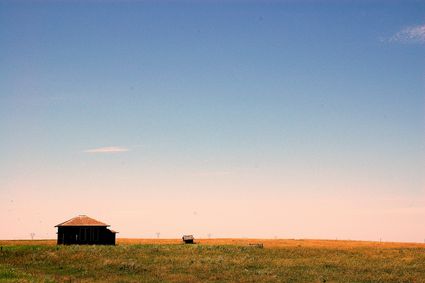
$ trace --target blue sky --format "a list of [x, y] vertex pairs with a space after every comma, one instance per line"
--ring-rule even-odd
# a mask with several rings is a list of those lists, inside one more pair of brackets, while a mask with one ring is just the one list
[[[82, 213], [114, 223], [124, 236], [153, 236], [157, 230], [170, 237], [179, 236], [183, 229], [168, 223], [183, 208], [200, 222], [183, 222], [181, 226], [201, 235], [211, 233], [220, 236], [304, 237], [376, 239], [382, 237], [393, 240], [422, 241], [424, 234], [418, 235], [425, 211], [424, 173], [425, 111], [425, 4], [420, 1], [206, 1], [142, 2], [132, 1], [87, 2], [81, 1], [0, 1], [0, 165], [0, 219], [3, 225], [18, 223], [15, 230], [0, 233], [0, 238], [29, 237], [29, 232], [20, 226], [31, 227], [41, 237], [53, 237], [55, 224]], [[262, 233], [247, 223], [238, 228], [231, 223], [249, 217], [253, 206], [264, 212], [253, 226], [263, 225]], [[394, 223], [384, 223], [379, 231], [372, 230], [389, 212], [405, 228], [404, 234]], [[319, 226], [308, 211], [321, 210], [320, 202], [330, 209]], [[227, 222], [204, 210], [222, 207], [228, 218]], [[343, 220], [331, 218], [340, 214], [359, 226], [344, 228]], [[144, 219], [147, 224], [141, 228], [132, 227], [129, 220]], [[287, 223], [278, 219], [285, 213], [300, 215]], [[290, 223], [303, 223], [289, 230]], [[325, 232], [324, 227], [332, 227], [332, 232]], [[278, 217], [267, 222], [272, 214]]]

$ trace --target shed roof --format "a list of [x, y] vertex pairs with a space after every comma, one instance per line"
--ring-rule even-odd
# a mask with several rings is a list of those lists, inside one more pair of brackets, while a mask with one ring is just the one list
[[109, 225], [89, 217], [85, 215], [80, 215], [78, 216], [73, 218], [57, 225], [54, 227], [71, 226], [104, 226], [106, 227], [111, 225]]

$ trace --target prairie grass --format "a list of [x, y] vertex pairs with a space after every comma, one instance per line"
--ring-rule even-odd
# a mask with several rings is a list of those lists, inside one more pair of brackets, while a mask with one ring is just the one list
[[[421, 244], [361, 242], [351, 241], [289, 240], [233, 239], [200, 239], [196, 245], [182, 245], [179, 240], [168, 239], [120, 239], [117, 246], [56, 246], [54, 241], [0, 241], [2, 248], [0, 252], [0, 282], [425, 282], [425, 245]], [[264, 243], [264, 248], [248, 245], [251, 243]]]

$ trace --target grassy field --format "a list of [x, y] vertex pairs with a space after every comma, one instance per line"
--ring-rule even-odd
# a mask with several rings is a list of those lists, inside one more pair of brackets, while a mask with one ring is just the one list
[[[53, 240], [33, 241], [0, 241], [0, 282], [182, 282], [425, 282], [425, 244], [420, 244], [363, 242], [357, 241], [288, 240], [232, 239], [222, 239], [200, 240], [196, 245], [182, 245], [179, 240], [120, 239], [117, 246], [56, 246]], [[252, 243], [264, 243], [264, 248], [248, 245]]]

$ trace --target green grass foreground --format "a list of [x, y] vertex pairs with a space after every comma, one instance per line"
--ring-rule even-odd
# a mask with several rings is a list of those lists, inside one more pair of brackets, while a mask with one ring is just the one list
[[0, 282], [170, 282], [425, 282], [425, 247], [353, 247], [349, 248], [335, 247], [269, 247], [261, 248], [252, 246], [220, 245], [144, 244], [130, 244], [113, 246], [65, 246], [43, 245], [5, 245], [0, 252]]

